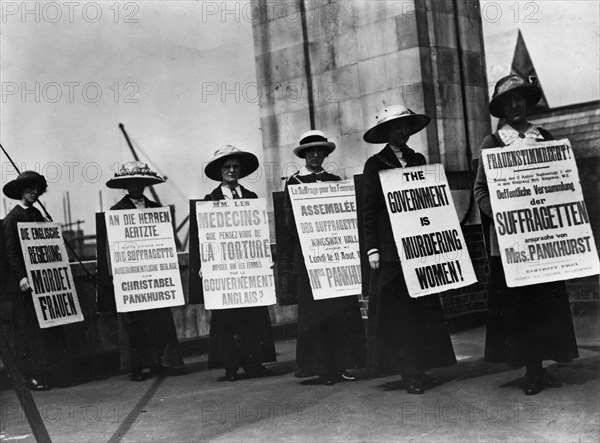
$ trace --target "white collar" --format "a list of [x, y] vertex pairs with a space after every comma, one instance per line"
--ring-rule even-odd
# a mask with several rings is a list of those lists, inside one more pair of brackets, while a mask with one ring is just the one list
[[406, 167], [408, 163], [403, 154], [402, 148], [399, 148], [394, 146], [390, 144], [388, 144], [399, 161], [402, 167]]
[[505, 145], [510, 145], [514, 143], [530, 144], [537, 141], [544, 140], [544, 138], [536, 127], [530, 124], [525, 132], [521, 133], [515, 129], [508, 123], [498, 130], [498, 134], [500, 138]]
[[302, 166], [299, 172], [299, 175], [303, 176], [308, 175], [321, 175], [325, 173], [326, 172], [325, 169], [322, 169], [322, 170], [318, 172], [314, 172], [310, 170], [305, 165], [303, 166]]
[[[222, 185], [221, 184], [221, 189], [224, 197], [227, 199], [233, 199], [233, 195], [230, 187]], [[235, 189], [238, 194], [240, 198], [242, 198], [242, 194], [240, 185], [236, 185]]]

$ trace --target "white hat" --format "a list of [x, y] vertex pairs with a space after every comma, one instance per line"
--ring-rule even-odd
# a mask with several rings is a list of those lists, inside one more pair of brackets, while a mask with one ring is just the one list
[[293, 151], [295, 155], [301, 158], [305, 158], [304, 150], [308, 148], [320, 146], [324, 147], [328, 149], [328, 155], [335, 150], [336, 145], [332, 142], [328, 142], [326, 135], [322, 131], [318, 130], [311, 130], [302, 134], [299, 144]]
[[420, 131], [428, 125], [431, 120], [430, 117], [423, 114], [417, 114], [403, 105], [393, 105], [386, 108], [375, 116], [377, 123], [363, 135], [363, 139], [369, 143], [387, 143], [389, 127], [394, 124], [400, 124], [407, 127], [410, 131], [411, 135]]
[[253, 154], [249, 152], [243, 151], [231, 145], [224, 145], [214, 152], [214, 156], [205, 167], [205, 172], [206, 176], [213, 180], [218, 181], [222, 181], [221, 171], [220, 169], [226, 158], [231, 157], [239, 158], [241, 168], [240, 173], [240, 178], [246, 177], [257, 169], [259, 165], [258, 158]]

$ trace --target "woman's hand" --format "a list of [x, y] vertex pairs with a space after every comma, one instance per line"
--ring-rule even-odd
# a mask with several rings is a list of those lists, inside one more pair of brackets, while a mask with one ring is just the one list
[[380, 262], [380, 256], [379, 252], [374, 252], [369, 255], [369, 262], [371, 269], [375, 270], [379, 268]]
[[26, 277], [25, 277], [21, 279], [19, 283], [19, 286], [22, 292], [26, 292], [31, 290], [31, 289], [28, 278]]

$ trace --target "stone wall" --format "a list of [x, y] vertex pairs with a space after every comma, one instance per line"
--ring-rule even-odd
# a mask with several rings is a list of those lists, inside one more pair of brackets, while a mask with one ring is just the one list
[[[490, 132], [487, 87], [479, 4], [477, 0], [443, 1], [424, 0], [406, 1], [373, 1], [355, 0], [333, 1], [282, 1], [275, 7], [267, 0], [258, 0], [254, 9], [253, 28], [257, 82], [269, 94], [262, 94], [259, 105], [265, 163], [278, 172], [267, 184], [267, 195], [283, 189], [282, 177], [289, 176], [303, 164], [292, 152], [302, 133], [311, 129], [311, 118], [316, 128], [323, 130], [339, 147], [324, 163], [328, 169], [347, 180], [360, 173], [367, 158], [380, 150], [383, 146], [369, 145], [362, 140], [362, 135], [375, 121], [376, 112], [390, 105], [402, 102], [416, 112], [423, 112], [432, 117], [432, 123], [423, 131], [410, 138], [409, 146], [425, 155], [430, 163], [441, 162], [446, 168], [459, 216], [464, 217], [469, 207], [471, 182], [469, 164], [481, 139]], [[302, 3], [306, 8], [304, 27], [299, 8]]]

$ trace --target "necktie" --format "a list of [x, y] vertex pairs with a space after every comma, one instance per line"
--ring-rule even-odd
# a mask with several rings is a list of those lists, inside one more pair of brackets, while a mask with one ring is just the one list
[[231, 190], [233, 199], [240, 199], [240, 197], [235, 188], [232, 188]]

